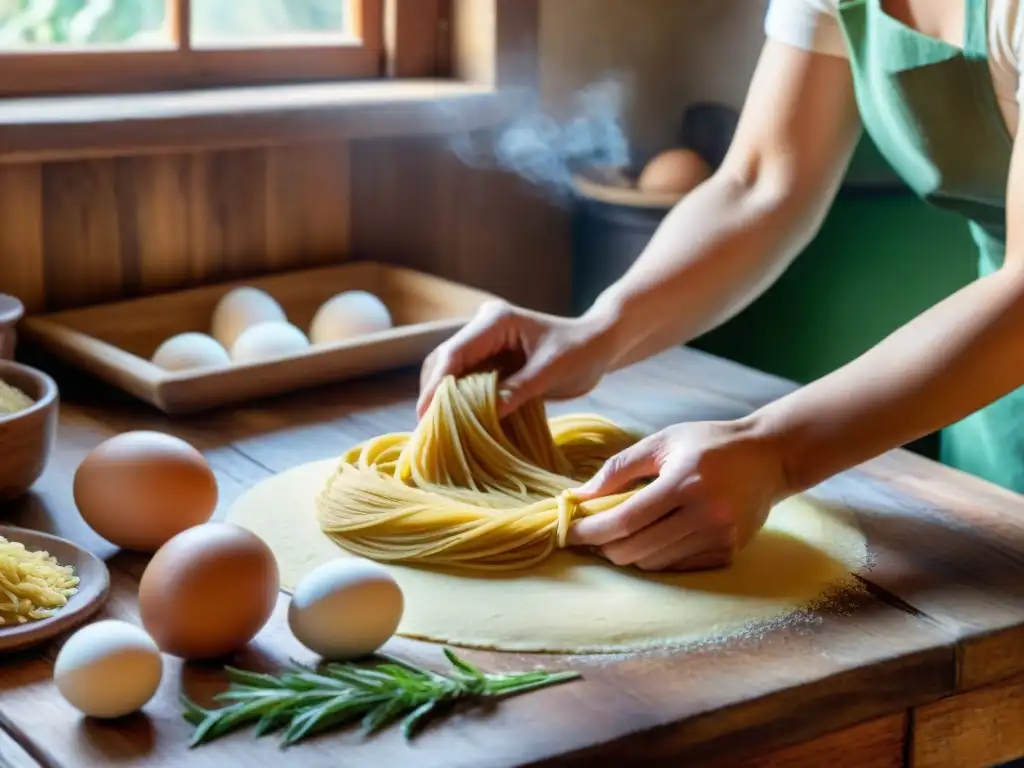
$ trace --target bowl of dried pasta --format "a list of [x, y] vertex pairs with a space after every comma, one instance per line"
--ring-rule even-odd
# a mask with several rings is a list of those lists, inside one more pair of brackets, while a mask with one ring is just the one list
[[58, 388], [52, 378], [39, 370], [7, 360], [0, 360], [0, 504], [21, 495], [31, 488], [41, 475], [49, 459], [56, 436], [58, 417]]

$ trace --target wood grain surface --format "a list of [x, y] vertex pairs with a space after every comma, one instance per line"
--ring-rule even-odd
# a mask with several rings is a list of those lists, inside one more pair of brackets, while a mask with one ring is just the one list
[[[492, 291], [519, 303], [550, 311], [568, 310], [570, 270], [568, 210], [509, 173], [467, 166], [452, 150], [457, 137], [358, 141], [0, 166], [0, 292], [18, 296], [30, 313], [71, 308], [221, 281], [338, 263], [353, 257], [407, 265]], [[455, 134], [462, 129], [453, 115]]]
[[714, 768], [804, 768], [891, 768], [903, 767], [906, 751], [909, 716], [905, 713], [869, 721], [824, 735], [796, 745], [733, 762], [718, 763]]
[[446, 29], [451, 17], [450, 0], [392, 0], [385, 4], [383, 24], [386, 75], [394, 78], [437, 77], [447, 75], [448, 54], [442, 52], [450, 46]]
[[352, 196], [350, 251], [353, 257], [382, 260], [425, 271], [488, 291], [514, 302], [558, 312], [568, 312], [571, 282], [571, 246], [567, 224], [568, 202], [552, 197], [549, 190], [531, 185], [512, 174], [489, 167], [470, 167], [456, 152], [467, 140], [486, 147], [494, 134], [457, 133], [446, 139], [405, 138], [386, 142], [354, 141], [351, 151]]
[[[911, 711], [929, 713], [933, 733], [950, 734], [948, 708], [962, 707], [960, 696], [982, 696], [966, 704], [984, 714], [994, 697], [959, 690], [958, 662], [975, 638], [1015, 631], [1015, 607], [1024, 602], [1021, 556], [1013, 556], [1013, 498], [911, 456], [897, 452], [824, 485], [816, 493], [856, 510], [876, 562], [865, 574], [872, 590], [831, 611], [763, 633], [695, 650], [608, 658], [522, 656], [475, 652], [466, 655], [489, 670], [568, 665], [583, 672], [585, 680], [511, 700], [485, 713], [465, 712], [433, 727], [411, 746], [391, 732], [367, 741], [343, 731], [282, 753], [271, 740], [255, 741], [245, 732], [190, 752], [184, 746], [190, 729], [181, 719], [176, 696], [183, 690], [203, 700], [225, 683], [214, 666], [171, 662], [163, 686], [144, 714], [116, 724], [81, 721], [57, 695], [50, 681], [54, 648], [0, 660], [0, 723], [44, 763], [61, 766], [286, 764], [335, 766], [342, 749], [347, 765], [471, 766], [632, 764], [815, 765], [821, 760], [839, 765], [899, 765], [906, 754], [962, 754], [934, 750], [913, 734]], [[40, 358], [65, 389], [58, 451], [34, 493], [3, 509], [7, 521], [57, 532], [107, 558], [112, 574], [111, 597], [102, 615], [137, 621], [136, 590], [146, 559], [117, 551], [84, 526], [71, 501], [70, 478], [85, 452], [106, 437], [131, 428], [161, 429], [179, 435], [205, 452], [222, 489], [218, 515], [243, 491], [264, 477], [305, 462], [336, 455], [356, 441], [413, 425], [416, 372], [398, 373], [188, 418], [170, 419]], [[589, 397], [552, 407], [550, 411], [596, 410], [630, 426], [651, 430], [682, 420], [735, 417], [790, 390], [790, 384], [696, 352], [673, 351], [611, 376]], [[276, 615], [251, 646], [231, 661], [242, 666], [270, 669], [290, 656], [308, 658], [286, 631], [283, 596]], [[437, 647], [398, 639], [387, 650], [421, 661], [440, 662]], [[969, 766], [945, 759], [931, 765]], [[1024, 519], [1024, 502], [1016, 501], [1018, 518]]]
[[43, 472], [55, 445], [59, 418], [58, 407], [59, 396], [57, 384], [49, 377], [13, 361], [0, 359], [0, 381], [19, 390], [33, 401], [30, 406], [15, 413], [0, 415], [0, 502], [21, 494], [32, 486]]
[[928, 704], [918, 709], [913, 717], [915, 734], [912, 756], [913, 768], [943, 768], [950, 765], [965, 766], [990, 766], [999, 765], [1024, 755], [1024, 680], [1019, 677], [999, 684], [991, 685]]

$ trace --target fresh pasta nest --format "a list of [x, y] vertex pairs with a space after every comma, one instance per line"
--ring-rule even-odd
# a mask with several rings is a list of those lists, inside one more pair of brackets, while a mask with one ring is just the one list
[[413, 432], [384, 435], [356, 446], [342, 456], [338, 467], [316, 500], [321, 529], [350, 552], [379, 561], [498, 570], [526, 568], [547, 558], [556, 549], [564, 546], [573, 519], [612, 508], [629, 493], [580, 502], [570, 491], [595, 473], [608, 458], [635, 442], [637, 436], [598, 415], [571, 415], [547, 419], [542, 401], [530, 401], [504, 420], [498, 418], [498, 375], [493, 372], [443, 380], [429, 409]]
[[58, 609], [67, 604], [68, 598], [77, 593], [78, 578], [71, 566], [62, 565], [46, 551], [30, 552], [23, 544], [0, 537], [0, 626], [23, 623], [49, 617]]

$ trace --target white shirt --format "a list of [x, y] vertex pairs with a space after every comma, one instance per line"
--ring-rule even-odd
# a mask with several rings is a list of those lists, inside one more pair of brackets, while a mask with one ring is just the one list
[[[1024, 80], [1021, 76], [1021, 65], [1024, 61], [1024, 6], [1021, 0], [989, 0], [988, 44], [989, 48], [989, 66], [995, 93], [1009, 133], [1015, 136], [1018, 122], [1019, 105], [1024, 95]], [[771, 0], [765, 20], [765, 30], [768, 37], [805, 50], [847, 58], [848, 52], [837, 16], [838, 0]]]

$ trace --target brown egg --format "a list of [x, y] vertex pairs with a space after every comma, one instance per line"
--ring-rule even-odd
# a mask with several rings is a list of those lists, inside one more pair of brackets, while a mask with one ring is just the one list
[[637, 181], [637, 189], [647, 192], [686, 195], [710, 176], [711, 170], [706, 161], [696, 152], [686, 149], [670, 149], [656, 156], [645, 166]]
[[181, 531], [209, 520], [217, 506], [218, 490], [215, 477], [203, 455], [185, 441], [171, 435], [152, 431], [135, 431], [120, 434], [103, 442], [88, 454], [76, 471], [73, 486], [75, 501], [84, 520], [102, 537], [123, 548], [152, 553]]
[[163, 652], [186, 659], [210, 659], [225, 656], [245, 646], [268, 621], [275, 607], [279, 588], [278, 567], [272, 551], [258, 536], [231, 523], [213, 522], [190, 528], [171, 539], [155, 554], [143, 574], [139, 590], [139, 609], [143, 626]]

